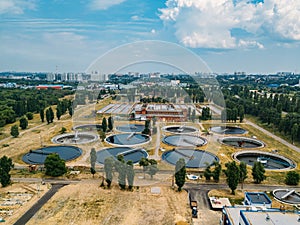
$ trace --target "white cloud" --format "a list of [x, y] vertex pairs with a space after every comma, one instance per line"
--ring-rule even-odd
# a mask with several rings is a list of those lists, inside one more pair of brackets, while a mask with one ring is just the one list
[[239, 40], [238, 47], [247, 48], [255, 48], [264, 49], [264, 45], [256, 41], [252, 41], [242, 40], [243, 39]]
[[90, 6], [91, 9], [94, 10], [105, 10], [111, 7], [112, 6], [120, 4], [123, 2], [127, 1], [125, 0], [92, 0]]
[[35, 4], [33, 0], [24, 1], [22, 0], [1, 0], [0, 3], [0, 14], [23, 14], [26, 9], [34, 10], [35, 8]]
[[[264, 48], [263, 44], [256, 40], [257, 38], [264, 37], [289, 41], [300, 41], [300, 22], [299, 18], [300, 12], [300, 0], [265, 0], [264, 3], [250, 4], [248, 0], [238, 0], [234, 5], [233, 0], [167, 0], [165, 8], [160, 9], [161, 13], [160, 18], [164, 21], [166, 26], [173, 26], [175, 29], [175, 34], [179, 41], [186, 46], [196, 48], [215, 48], [220, 49], [243, 48]], [[231, 31], [236, 28], [249, 32], [242, 37], [233, 36]]]

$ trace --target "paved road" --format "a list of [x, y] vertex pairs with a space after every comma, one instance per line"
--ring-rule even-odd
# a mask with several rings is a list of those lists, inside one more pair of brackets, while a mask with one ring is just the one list
[[36, 213], [56, 192], [61, 188], [67, 184], [53, 184], [51, 189], [40, 199], [39, 199], [37, 203], [36, 203], [20, 218], [13, 224], [16, 225], [25, 225]]

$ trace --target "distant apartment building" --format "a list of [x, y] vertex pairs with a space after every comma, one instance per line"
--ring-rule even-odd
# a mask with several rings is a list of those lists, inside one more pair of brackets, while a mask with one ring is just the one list
[[83, 73], [48, 73], [46, 76], [46, 80], [49, 81], [53, 81], [70, 82], [81, 82], [86, 81], [91, 79], [91, 75]]

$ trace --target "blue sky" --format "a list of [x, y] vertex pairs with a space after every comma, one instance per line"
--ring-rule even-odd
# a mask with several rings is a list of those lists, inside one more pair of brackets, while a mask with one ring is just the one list
[[233, 0], [25, 0], [0, 0], [0, 71], [36, 71], [83, 72], [98, 57], [110, 50], [124, 44], [146, 40], [160, 40], [178, 44], [187, 48], [201, 57], [208, 65], [213, 72], [224, 72], [245, 71], [249, 73], [273, 73], [279, 71], [290, 71], [300, 73], [299, 59], [300, 53], [300, 0], [267, 0], [263, 1]]

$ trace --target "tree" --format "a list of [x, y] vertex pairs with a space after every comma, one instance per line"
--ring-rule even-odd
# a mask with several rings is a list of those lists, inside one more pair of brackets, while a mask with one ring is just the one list
[[95, 148], [92, 148], [90, 154], [90, 159], [91, 167], [95, 169], [96, 159], [97, 161], [97, 156]]
[[105, 140], [106, 136], [105, 132], [101, 130], [99, 130], [99, 133], [98, 131], [101, 141], [103, 142]]
[[245, 180], [247, 177], [247, 168], [246, 163], [242, 162], [241, 162], [239, 166], [239, 170], [240, 174], [239, 181], [241, 183], [241, 187], [243, 190], [243, 184]]
[[221, 111], [221, 119], [222, 123], [225, 123], [227, 120], [227, 112], [225, 109]]
[[204, 172], [204, 176], [207, 181], [209, 181], [211, 179], [212, 173], [210, 169], [210, 166], [208, 165], [205, 170]]
[[95, 168], [91, 167], [90, 170], [90, 171], [93, 176], [93, 179], [96, 172]]
[[203, 107], [202, 109], [201, 118], [200, 116], [201, 120], [210, 120], [211, 118], [211, 112], [209, 107]]
[[190, 121], [191, 118], [191, 107], [188, 107], [188, 109], [187, 116]]
[[40, 113], [39, 111], [40, 115], [41, 121], [44, 122], [44, 116], [45, 118], [44, 109], [40, 109]]
[[32, 112], [28, 112], [27, 111], [26, 116], [28, 119], [28, 120], [32, 120], [33, 118], [33, 113]]
[[124, 156], [122, 155], [118, 155], [117, 158], [118, 159], [115, 163], [115, 167], [119, 175], [118, 178], [118, 182], [121, 189], [121, 190], [125, 190], [126, 184], [126, 165], [124, 160]]
[[24, 116], [22, 117], [21, 117], [19, 121], [20, 125], [18, 126], [20, 126], [22, 130], [26, 129], [28, 125], [28, 121]]
[[102, 119], [102, 128], [103, 132], [106, 132], [107, 130], [107, 121], [105, 117]]
[[56, 111], [56, 116], [59, 121], [62, 114], [62, 110], [60, 105], [58, 105]]
[[68, 108], [69, 115], [72, 117], [74, 113], [72, 105], [71, 104]]
[[12, 162], [12, 159], [7, 157], [8, 156], [2, 156], [4, 157], [0, 158], [0, 171], [1, 177], [0, 175], [0, 180], [2, 187], [5, 187], [9, 185], [11, 181], [10, 180], [10, 171], [14, 166]]
[[146, 120], [145, 123], [145, 127], [143, 131], [142, 130], [142, 134], [144, 134], [149, 135], [150, 133], [150, 120]]
[[294, 141], [297, 140], [299, 126], [296, 122], [292, 127], [291, 134], [292, 140], [293, 145], [294, 143]]
[[107, 157], [109, 158], [105, 158], [104, 163], [104, 168], [106, 179], [107, 185], [109, 189], [110, 187], [112, 182], [113, 176], [114, 159], [111, 157]]
[[196, 113], [195, 109], [193, 109], [191, 117], [192, 122], [195, 122], [196, 117]]
[[90, 154], [91, 171], [91, 172], [94, 178], [94, 174], [96, 173], [95, 166], [97, 158], [96, 152], [95, 148], [92, 148]]
[[150, 163], [149, 164], [147, 168], [147, 172], [150, 176], [152, 180], [153, 178], [153, 177], [158, 171], [159, 170], [157, 166], [157, 161], [153, 159], [148, 159], [146, 160]]
[[113, 129], [113, 118], [110, 116], [108, 119], [108, 128], [111, 132]]
[[298, 185], [298, 184], [300, 180], [300, 174], [295, 171], [291, 171], [287, 172], [285, 179], [285, 183], [288, 185]]
[[185, 160], [182, 158], [181, 158], [176, 162], [175, 171], [175, 182], [178, 187], [178, 191], [182, 191], [181, 190], [185, 182], [186, 172]]
[[59, 155], [55, 153], [52, 153], [47, 156], [45, 160], [44, 165], [46, 169], [46, 175], [53, 176], [53, 177], [57, 177], [62, 175], [66, 173], [67, 171], [65, 164], [65, 161], [59, 157]]
[[52, 123], [51, 122], [51, 114], [49, 108], [46, 110], [46, 119], [48, 124]]
[[11, 130], [10, 134], [15, 138], [19, 136], [19, 132], [18, 127], [17, 125], [13, 125], [11, 128]]
[[133, 163], [130, 159], [127, 163], [126, 173], [128, 185], [128, 189], [131, 190], [132, 190], [133, 186], [135, 173], [133, 167]]
[[239, 108], [239, 119], [240, 123], [243, 122], [244, 118], [244, 108], [245, 107], [241, 106]]
[[141, 160], [139, 162], [139, 166], [142, 166], [143, 168], [144, 176], [144, 180], [145, 178], [145, 174], [148, 168], [149, 164], [149, 162], [147, 158], [141, 158]]
[[225, 164], [226, 168], [226, 170], [224, 170], [224, 172], [227, 178], [227, 180], [226, 180], [228, 185], [231, 190], [231, 192], [234, 196], [235, 195], [235, 191], [238, 185], [240, 173], [239, 172], [239, 167], [237, 166], [235, 161], [233, 161]]
[[215, 182], [219, 182], [219, 180], [221, 173], [222, 168], [219, 162], [215, 161], [214, 160], [213, 166], [214, 164], [214, 169], [212, 173], [212, 176]]
[[50, 117], [50, 122], [52, 123], [54, 119], [54, 113], [51, 107], [49, 107]]
[[252, 175], [255, 183], [259, 184], [260, 183], [264, 180], [266, 179], [264, 166], [263, 165], [261, 162], [256, 162], [258, 161], [254, 162], [254, 164], [252, 168]]

